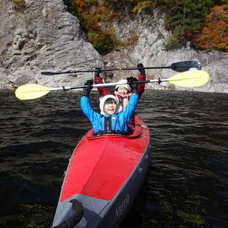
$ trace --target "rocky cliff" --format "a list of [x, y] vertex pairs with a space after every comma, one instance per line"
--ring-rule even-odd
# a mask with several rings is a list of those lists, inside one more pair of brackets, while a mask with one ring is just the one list
[[[131, 58], [131, 61], [136, 63], [141, 62], [146, 66], [168, 66], [175, 62], [192, 60], [200, 62], [202, 65], [203, 69], [209, 73], [211, 78], [208, 84], [200, 88], [188, 89], [190, 90], [210, 92], [228, 92], [228, 53], [215, 51], [208, 52], [204, 51], [196, 51], [188, 46], [176, 50], [166, 51], [165, 42], [171, 35], [164, 27], [164, 23], [165, 15], [162, 14], [155, 10], [154, 10], [152, 15], [140, 16], [136, 17], [135, 20], [127, 21], [123, 21], [120, 23], [115, 23], [113, 25], [117, 32], [119, 39], [126, 40], [129, 36], [137, 31], [137, 35], [139, 36], [137, 43], [129, 50], [124, 52]], [[175, 75], [177, 72], [170, 70], [165, 69], [161, 70], [146, 70], [151, 77], [159, 78], [158, 77], [166, 78]], [[175, 88], [179, 90], [184, 88]], [[155, 85], [147, 85], [151, 87]]]
[[81, 30], [79, 22], [75, 17], [68, 13], [62, 0], [24, 0], [10, 1], [0, 1], [1, 38], [0, 43], [1, 60], [0, 61], [0, 88], [6, 88], [15, 87], [19, 85], [32, 82], [50, 86], [79, 84], [85, 81], [85, 79], [90, 78], [92, 74], [75, 75], [43, 76], [39, 73], [42, 71], [59, 71], [77, 69], [86, 69], [98, 66], [104, 66], [101, 57], [97, 51], [85, 40], [85, 36]]
[[[140, 61], [146, 66], [168, 66], [174, 62], [191, 60], [195, 60], [201, 62], [203, 69], [210, 73], [211, 79], [209, 83], [204, 87], [193, 89], [198, 91], [215, 92], [228, 92], [228, 56], [227, 52], [208, 52], [196, 51], [188, 47], [172, 51], [167, 51], [164, 44], [170, 33], [164, 29], [164, 15], [162, 15], [155, 10], [153, 15], [147, 16], [138, 15], [134, 20], [123, 20], [120, 22], [116, 22], [111, 25], [116, 30], [118, 38], [122, 40], [128, 40], [130, 36], [134, 35], [139, 38], [127, 49], [120, 52], [114, 52], [104, 56], [100, 56], [98, 52], [86, 40], [84, 33], [81, 31], [78, 19], [68, 13], [66, 7], [61, 0], [11, 0], [0, 2], [0, 17], [1, 21], [0, 36], [0, 50], [1, 54], [0, 65], [0, 88], [13, 88], [26, 83], [36, 83], [50, 86], [75, 85], [84, 83], [87, 79], [92, 77], [93, 73], [72, 74], [53, 76], [45, 76], [41, 75], [41, 71], [57, 71], [81, 69], [89, 69], [106, 65], [108, 67], [135, 67]], [[178, 73], [174, 71], [165, 69], [163, 70], [147, 70], [148, 78], [159, 77], [166, 78]], [[127, 71], [108, 73], [108, 80], [117, 80], [122, 77], [135, 76], [137, 72]], [[158, 89], [158, 85], [148, 85]]]

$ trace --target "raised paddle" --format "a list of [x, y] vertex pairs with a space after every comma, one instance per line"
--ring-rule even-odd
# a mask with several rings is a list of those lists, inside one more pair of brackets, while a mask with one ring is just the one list
[[[155, 79], [153, 80], [137, 81], [133, 83], [151, 83], [158, 82], [159, 84], [162, 82], [169, 82], [175, 85], [183, 87], [198, 87], [202, 86], [207, 83], [209, 79], [209, 74], [205, 71], [199, 70], [196, 70], [192, 71], [188, 71], [180, 73], [177, 74], [167, 79]], [[85, 88], [87, 86], [85, 85], [81, 85], [69, 87], [65, 87], [49, 88], [45, 86], [34, 84], [27, 84], [21, 86], [16, 89], [15, 94], [18, 99], [23, 100], [29, 100], [38, 98], [43, 96], [50, 92], [50, 91], [61, 90], [65, 91], [75, 89], [81, 88]], [[107, 83], [103, 84], [94, 84], [91, 86], [96, 87], [104, 87], [120, 85], [127, 84], [125, 83]]]
[[[201, 70], [202, 68], [200, 63], [195, 61], [181, 61], [183, 62], [178, 62], [174, 63], [169, 66], [153, 67], [144, 67], [144, 69], [171, 69], [178, 72], [182, 72], [187, 71], [192, 68], [196, 69]], [[90, 72], [94, 72], [98, 71], [96, 69], [80, 70], [76, 69], [78, 70], [72, 70], [60, 72], [41, 72], [42, 75], [53, 75], [64, 74], [75, 73]], [[107, 71], [126, 70], [136, 70], [140, 69], [135, 67], [133, 68], [113, 68], [99, 69], [102, 71]]]

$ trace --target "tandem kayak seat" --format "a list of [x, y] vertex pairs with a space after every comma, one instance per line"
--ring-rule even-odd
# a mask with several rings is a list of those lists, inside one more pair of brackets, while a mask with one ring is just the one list
[[93, 136], [97, 136], [108, 135], [117, 135], [122, 136], [129, 135], [133, 134], [133, 131], [126, 132], [114, 131], [109, 132], [109, 133], [101, 131], [96, 132], [98, 133], [93, 133]]
[[87, 132], [86, 137], [90, 139], [95, 139], [99, 138], [103, 136], [123, 137], [128, 137], [132, 138], [137, 137], [142, 133], [142, 129], [143, 127], [139, 118], [136, 114], [134, 117], [134, 121], [133, 119], [130, 124], [131, 129], [127, 132], [114, 131], [108, 132], [101, 131], [94, 133], [93, 129]]

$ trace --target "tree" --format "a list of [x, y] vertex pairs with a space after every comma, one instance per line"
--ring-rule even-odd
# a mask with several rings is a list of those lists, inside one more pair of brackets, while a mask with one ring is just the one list
[[212, 8], [211, 12], [206, 18], [203, 29], [201, 31], [197, 37], [194, 42], [195, 46], [202, 49], [210, 49], [208, 50], [216, 49], [226, 51], [228, 50], [228, 35], [227, 37], [228, 31], [228, 5], [225, 5], [221, 6], [216, 6]]

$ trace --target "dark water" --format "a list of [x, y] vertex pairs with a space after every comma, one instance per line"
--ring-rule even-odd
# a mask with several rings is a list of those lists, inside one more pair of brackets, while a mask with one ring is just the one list
[[[153, 151], [148, 175], [143, 187], [122, 227], [152, 228], [157, 227], [161, 228], [172, 227], [205, 227], [222, 228], [228, 227], [228, 126], [228, 95], [190, 92], [162, 91], [146, 91], [140, 101], [137, 112], [150, 129], [153, 145]], [[29, 101], [20, 101], [15, 98], [12, 92], [0, 91], [0, 98], [0, 199], [0, 227], [50, 227], [52, 222], [61, 186], [63, 175], [74, 147], [90, 126], [87, 120], [80, 111], [79, 104], [80, 96], [74, 93], [55, 92], [37, 100]]]

